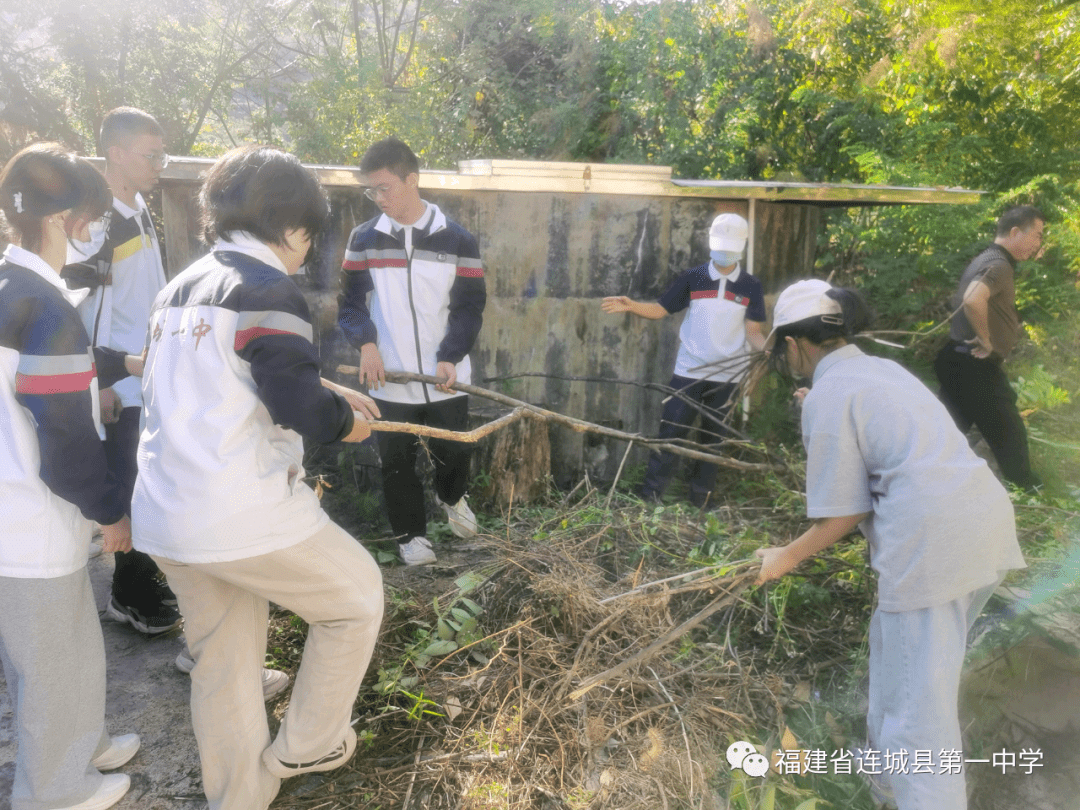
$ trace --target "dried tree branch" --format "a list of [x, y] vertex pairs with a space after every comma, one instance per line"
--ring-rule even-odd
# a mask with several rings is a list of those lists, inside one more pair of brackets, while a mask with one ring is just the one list
[[370, 423], [370, 427], [373, 432], [388, 432], [411, 433], [415, 435], [468, 443], [476, 443], [482, 438], [525, 417], [539, 418], [524, 409], [518, 408], [512, 412], [470, 431], [463, 432], [407, 423], [376, 421]]
[[[606, 427], [545, 409], [483, 388], [462, 383], [456, 383], [450, 387], [457, 391], [474, 395], [517, 409], [523, 409], [529, 415], [568, 427], [576, 432], [588, 432], [623, 441], [647, 445], [656, 449], [738, 470], [758, 472], [775, 472], [784, 469], [781, 465], [740, 461], [723, 455], [683, 447], [661, 439], [649, 438]], [[435, 385], [442, 384], [445, 380], [429, 375], [423, 375], [410, 372], [388, 371], [384, 375], [388, 382], [398, 383], [419, 382]], [[359, 371], [358, 367], [340, 364], [337, 369], [339, 374], [355, 377]], [[444, 437], [459, 440], [466, 434], [455, 433]], [[425, 435], [414, 428], [411, 432]], [[371, 423], [374, 430], [377, 423]]]
[[730, 587], [715, 599], [706, 607], [689, 619], [661, 636], [644, 649], [617, 665], [586, 679], [581, 686], [569, 695], [570, 701], [576, 701], [604, 682], [622, 674], [632, 667], [649, 660], [661, 649], [702, 623], [710, 616], [737, 600], [742, 591], [749, 587], [758, 572], [752, 572], [733, 578]]

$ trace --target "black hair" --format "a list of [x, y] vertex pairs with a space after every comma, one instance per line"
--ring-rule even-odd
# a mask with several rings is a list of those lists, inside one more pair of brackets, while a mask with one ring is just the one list
[[283, 245], [286, 232], [293, 229], [304, 230], [313, 241], [323, 229], [329, 217], [329, 201], [313, 170], [303, 166], [297, 157], [274, 147], [264, 146], [247, 146], [232, 150], [221, 157], [208, 171], [199, 194], [203, 240], [209, 244], [220, 238], [227, 240], [233, 231], [246, 231], [268, 244]]
[[1024, 205], [1011, 208], [1004, 212], [997, 221], [996, 230], [996, 235], [1000, 237], [1009, 235], [1014, 227], [1019, 227], [1022, 231], [1026, 231], [1037, 221], [1045, 222], [1045, 217], [1038, 208], [1028, 205]]
[[44, 219], [52, 214], [71, 209], [77, 218], [99, 219], [111, 206], [112, 196], [103, 177], [91, 164], [55, 143], [39, 143], [24, 148], [8, 161], [0, 176], [0, 207], [10, 232], [9, 237], [31, 252], [38, 252], [42, 249]]
[[382, 169], [387, 169], [404, 181], [409, 174], [419, 172], [419, 162], [417, 157], [408, 145], [399, 139], [391, 137], [372, 144], [366, 151], [361, 159], [360, 166], [361, 173], [366, 175]]
[[874, 315], [862, 295], [854, 289], [833, 287], [824, 293], [842, 307], [840, 315], [814, 316], [778, 327], [774, 331], [774, 339], [769, 359], [773, 370], [786, 379], [793, 378], [784, 347], [787, 337], [807, 339], [811, 343], [818, 346], [844, 341], [849, 341], [857, 334], [867, 329], [873, 321]]
[[164, 137], [163, 129], [154, 117], [143, 111], [133, 107], [118, 107], [107, 113], [104, 118], [101, 126], [99, 138], [99, 153], [107, 158], [109, 147], [119, 144], [122, 139], [133, 136], [146, 134]]

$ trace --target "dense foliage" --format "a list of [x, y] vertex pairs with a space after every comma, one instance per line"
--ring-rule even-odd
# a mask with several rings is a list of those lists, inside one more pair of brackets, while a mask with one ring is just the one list
[[1021, 0], [1007, 4], [945, 0], [660, 0], [654, 3], [619, 0], [229, 0], [163, 0], [151, 14], [119, 0], [75, 4], [30, 0], [0, 14], [0, 158], [32, 139], [52, 137], [93, 153], [93, 134], [106, 110], [123, 102], [143, 107], [163, 121], [174, 153], [212, 154], [245, 139], [281, 143], [314, 162], [354, 163], [370, 141], [393, 132], [409, 140], [429, 166], [478, 156], [666, 164], [683, 177], [965, 186], [991, 192], [983, 206], [964, 209], [894, 209], [835, 213], [821, 245], [820, 268], [865, 285], [893, 324], [938, 318], [942, 291], [989, 232], [996, 212], [1015, 201], [1045, 205], [1051, 218], [1051, 251], [1026, 287], [1031, 316], [1068, 307], [1075, 253], [1078, 150], [1071, 123], [1080, 79], [1080, 6], [1070, 0]]

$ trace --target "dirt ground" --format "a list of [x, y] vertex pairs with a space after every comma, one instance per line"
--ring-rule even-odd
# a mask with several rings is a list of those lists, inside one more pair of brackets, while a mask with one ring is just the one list
[[[994, 778], [983, 765], [980, 774], [973, 774], [972, 810], [1002, 810], [1021, 806], [1047, 810], [1074, 810], [1080, 779], [1080, 667], [1073, 656], [1063, 654], [1054, 639], [1080, 637], [1080, 619], [1059, 616], [1043, 637], [1027, 639], [1007, 652], [972, 661], [965, 685], [966, 719], [983, 727], [977, 737], [988, 742], [992, 750], [1037, 748], [1044, 752], [1043, 766], [1029, 776], [1014, 772]], [[132, 777], [132, 789], [116, 808], [147, 810], [205, 810], [198, 757], [190, 720], [188, 679], [173, 666], [182, 643], [179, 634], [147, 639], [125, 625], [104, 621], [108, 682], [107, 718], [112, 733], [139, 732], [143, 748], [123, 770]], [[454, 578], [488, 557], [483, 548], [472, 547], [441, 556], [440, 566], [419, 570], [384, 567], [386, 582], [391, 587], [437, 594], [449, 588]], [[289, 799], [323, 793], [332, 781], [341, 789], [368, 771], [363, 761], [337, 773], [302, 777], [285, 783], [276, 806], [291, 806]], [[0, 689], [0, 805], [5, 805], [11, 786], [15, 745], [7, 687]], [[88, 563], [98, 606], [105, 605], [113, 566], [112, 555], [103, 555]], [[416, 798], [409, 806], [420, 806], [423, 799]], [[270, 708], [280, 714], [283, 702]]]

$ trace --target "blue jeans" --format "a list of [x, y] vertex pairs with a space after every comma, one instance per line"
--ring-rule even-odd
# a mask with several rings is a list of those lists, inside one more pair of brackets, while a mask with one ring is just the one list
[[[719, 420], [726, 418], [733, 405], [732, 398], [737, 388], [736, 383], [699, 380], [673, 375], [669, 386], [683, 396], [671, 396], [665, 404], [658, 436], [662, 439], [682, 439], [688, 435], [692, 424], [699, 411], [686, 399], [717, 412], [717, 417], [701, 413], [701, 429], [708, 434], [704, 441], [711, 444], [730, 434]], [[641, 494], [645, 498], [660, 498], [669, 483], [677, 460], [676, 455], [667, 451], [654, 452], [650, 458]], [[714, 488], [717, 471], [716, 465], [695, 460], [695, 468], [690, 482], [691, 500], [695, 505], [702, 506]]]

